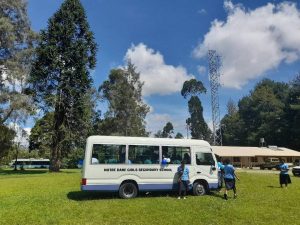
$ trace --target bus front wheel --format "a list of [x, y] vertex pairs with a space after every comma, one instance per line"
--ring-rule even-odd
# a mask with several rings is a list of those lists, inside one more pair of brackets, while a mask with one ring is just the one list
[[193, 186], [193, 194], [196, 196], [201, 196], [206, 194], [207, 193], [206, 186], [201, 182], [195, 182]]
[[122, 184], [119, 189], [119, 196], [124, 199], [136, 198], [135, 197], [137, 196], [138, 192], [138, 190], [135, 184], [131, 182], [126, 182]]

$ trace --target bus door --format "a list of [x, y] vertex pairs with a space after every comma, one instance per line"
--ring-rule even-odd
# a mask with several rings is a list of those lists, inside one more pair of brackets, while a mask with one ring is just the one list
[[201, 148], [199, 148], [197, 147], [194, 152], [195, 171], [196, 174], [194, 175], [199, 176], [203, 176], [208, 178], [209, 179], [218, 179], [218, 173], [216, 167], [217, 166], [212, 152], [210, 151], [206, 151], [211, 149]]

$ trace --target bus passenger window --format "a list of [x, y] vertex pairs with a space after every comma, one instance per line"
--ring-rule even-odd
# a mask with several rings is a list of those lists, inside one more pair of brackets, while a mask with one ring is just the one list
[[184, 160], [186, 164], [191, 164], [190, 149], [189, 147], [185, 147], [167, 146], [163, 146], [162, 149], [162, 157], [165, 158], [170, 158], [170, 164], [181, 164], [181, 160], [182, 162]]
[[93, 147], [92, 155], [91, 160], [91, 164], [121, 164], [125, 163], [126, 146], [124, 145], [114, 145], [98, 144], [94, 144]]
[[130, 145], [129, 148], [128, 157], [128, 161], [129, 161], [133, 164], [158, 164], [159, 162], [159, 146], [146, 146], [134, 145]]
[[92, 157], [91, 164], [99, 164], [98, 155], [97, 154], [93, 154]]

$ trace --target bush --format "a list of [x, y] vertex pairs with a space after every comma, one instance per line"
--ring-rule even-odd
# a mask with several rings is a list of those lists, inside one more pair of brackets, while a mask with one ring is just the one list
[[84, 158], [84, 149], [80, 148], [76, 148], [78, 149], [74, 149], [71, 153], [69, 153], [67, 157], [63, 158], [62, 163], [61, 169], [62, 168], [78, 168], [78, 166], [77, 165], [79, 160]]

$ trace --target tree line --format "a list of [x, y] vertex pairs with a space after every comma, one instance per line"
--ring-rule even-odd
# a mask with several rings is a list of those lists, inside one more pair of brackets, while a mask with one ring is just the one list
[[295, 79], [288, 83], [282, 82], [276, 82], [269, 79], [265, 79], [259, 82], [249, 94], [241, 99], [237, 105], [231, 100], [227, 105], [227, 113], [221, 121], [222, 137], [224, 145], [255, 146], [259, 146], [260, 139], [264, 138], [266, 145], [273, 145], [282, 146], [297, 150], [300, 150], [300, 75], [296, 75]]
[[[147, 136], [152, 134], [146, 130], [145, 118], [151, 109], [143, 100], [142, 95], [143, 83], [135, 65], [128, 60], [127, 65], [122, 68], [115, 68], [110, 71], [107, 79], [98, 88], [94, 87], [91, 72], [96, 67], [96, 58], [98, 47], [88, 23], [85, 11], [79, 0], [65, 0], [60, 7], [48, 21], [47, 27], [38, 33], [32, 32], [27, 13], [27, 6], [25, 0], [3, 0], [0, 4], [0, 122], [0, 160], [11, 153], [14, 148], [13, 140], [16, 134], [9, 124], [14, 124], [20, 126], [31, 116], [35, 116], [36, 120], [29, 138], [29, 149], [41, 157], [50, 157], [50, 171], [59, 171], [63, 164], [74, 168], [78, 159], [82, 157], [87, 136], [94, 135]], [[299, 138], [299, 76], [290, 84], [280, 83], [269, 80], [265, 80], [259, 83], [249, 95], [240, 100], [237, 107], [232, 101], [228, 105], [228, 112], [222, 120], [223, 142], [227, 145], [257, 145], [258, 138], [264, 137], [269, 143], [298, 148], [300, 147]], [[186, 120], [186, 124], [193, 139], [203, 139], [211, 142], [212, 133], [203, 117], [203, 107], [199, 96], [207, 92], [202, 82], [196, 79], [191, 79], [184, 83], [181, 92], [182, 97], [188, 100], [187, 105], [190, 116]], [[175, 138], [184, 138], [181, 133], [174, 134], [174, 128], [170, 120], [163, 128], [155, 133], [154, 137]], [[99, 102], [106, 102], [108, 106], [107, 111], [103, 112], [98, 107]]]

